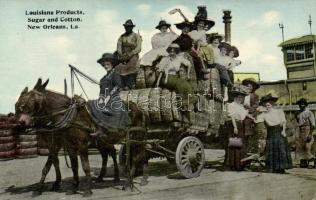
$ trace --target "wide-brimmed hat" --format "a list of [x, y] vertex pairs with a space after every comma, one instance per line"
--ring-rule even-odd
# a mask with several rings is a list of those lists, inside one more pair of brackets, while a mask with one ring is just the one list
[[198, 6], [198, 11], [194, 19], [194, 25], [197, 26], [197, 24], [201, 21], [203, 21], [205, 23], [205, 27], [207, 27], [206, 30], [208, 30], [215, 25], [215, 22], [214, 21], [207, 18], [207, 13], [206, 6]]
[[219, 49], [223, 48], [227, 49], [227, 52], [231, 47], [231, 45], [229, 43], [225, 42], [221, 42], [218, 47]]
[[183, 22], [175, 24], [176, 27], [181, 30], [185, 27], [189, 27], [191, 31], [193, 29], [193, 25], [192, 22], [187, 21], [183, 21]]
[[210, 44], [211, 43], [213, 42], [213, 40], [218, 39], [219, 39], [220, 43], [223, 39], [223, 36], [217, 33], [209, 33], [211, 34], [206, 34], [207, 38]]
[[228, 50], [230, 51], [234, 51], [234, 57], [238, 57], [239, 55], [239, 51], [236, 46], [230, 46], [232, 47]]
[[135, 27], [135, 26], [132, 21], [133, 20], [129, 19], [122, 25], [125, 26]]
[[166, 50], [168, 53], [173, 49], [177, 50], [176, 51], [177, 54], [180, 50], [180, 46], [179, 45], [175, 43], [171, 43]]
[[210, 30], [215, 24], [215, 22], [213, 20], [200, 18], [196, 18], [193, 23], [194, 23], [195, 26], [197, 26], [200, 21], [203, 21], [205, 25], [206, 29], [206, 31]]
[[240, 95], [245, 96], [249, 94], [247, 92], [245, 86], [241, 85], [236, 85], [232, 90], [231, 92], [230, 90], [230, 94], [234, 97]]
[[158, 29], [162, 28], [160, 27], [166, 26], [168, 29], [171, 25], [164, 20], [159, 21], [159, 24], [154, 28]]
[[308, 104], [307, 100], [304, 98], [299, 99], [296, 103], [296, 104], [300, 105], [304, 104], [303, 105], [307, 106]]
[[242, 82], [242, 85], [248, 86], [246, 85], [251, 84], [253, 86], [253, 90], [258, 90], [256, 89], [260, 88], [260, 86], [255, 79], [251, 78], [246, 78], [248, 79], [244, 79]]
[[278, 97], [274, 97], [270, 94], [272, 93], [270, 93], [266, 95], [262, 97], [261, 97], [260, 101], [260, 105], [264, 105], [263, 104], [270, 101], [275, 102], [278, 100]]
[[101, 58], [97, 60], [97, 63], [101, 64], [105, 61], [111, 62], [113, 66], [114, 62], [114, 59], [115, 61], [114, 55], [110, 53], [104, 53]]

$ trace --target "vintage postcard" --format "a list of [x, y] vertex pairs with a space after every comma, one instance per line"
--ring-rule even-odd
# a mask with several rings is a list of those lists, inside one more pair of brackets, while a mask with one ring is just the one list
[[180, 0], [27, 0], [0, 0], [0, 177], [0, 199], [6, 200], [23, 199], [104, 199], [237, 200], [316, 200], [316, 144], [315, 123], [316, 101], [316, 13], [315, 0], [248, 0], [232, 1], [200, 0], [196, 1]]

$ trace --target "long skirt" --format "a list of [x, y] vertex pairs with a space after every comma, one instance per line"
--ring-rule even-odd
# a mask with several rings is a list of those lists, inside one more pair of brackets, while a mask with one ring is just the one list
[[292, 162], [291, 155], [289, 150], [287, 138], [281, 135], [282, 129], [283, 128], [279, 125], [275, 125], [277, 126], [267, 126], [267, 133], [266, 154], [266, 167], [268, 171], [276, 171], [281, 170], [288, 169], [292, 168]]
[[314, 142], [314, 139], [310, 132], [310, 126], [300, 126], [298, 139], [297, 137], [296, 142], [296, 151], [299, 159], [304, 160], [309, 160], [313, 158], [314, 158], [314, 156], [311, 152], [312, 146]]
[[[233, 170], [237, 170], [238, 171], [243, 170], [244, 166], [244, 164], [240, 162], [241, 160], [242, 159], [246, 157], [247, 152], [247, 148], [245, 142], [245, 137], [244, 128], [245, 126], [243, 121], [236, 121], [236, 123], [238, 130], [238, 134], [234, 134], [234, 128], [231, 120], [225, 122], [225, 128], [227, 132], [226, 144], [225, 153], [225, 167], [229, 168]], [[236, 137], [241, 138], [243, 143], [242, 147], [237, 147], [239, 148], [234, 147], [230, 147], [228, 146], [230, 137]]]

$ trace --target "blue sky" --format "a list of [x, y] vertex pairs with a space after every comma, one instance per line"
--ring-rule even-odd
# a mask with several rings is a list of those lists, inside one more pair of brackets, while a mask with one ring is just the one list
[[[149, 1], [131, 0], [127, 1], [111, 0], [70, 0], [66, 1], [58, 0], [31, 0], [27, 1], [17, 0], [0, 0], [0, 70], [1, 74], [0, 85], [1, 96], [0, 101], [0, 113], [6, 113], [14, 110], [14, 104], [25, 85], [32, 89], [38, 77], [49, 78], [50, 82], [47, 88], [63, 92], [63, 79], [67, 78], [69, 84], [70, 74], [67, 64], [72, 64], [96, 79], [100, 79], [104, 74], [103, 70], [95, 61], [105, 52], [113, 52], [116, 47], [116, 41], [124, 29], [122, 25], [130, 17], [136, 25], [135, 31], [139, 31], [143, 39], [143, 49], [142, 54], [150, 49], [150, 37], [158, 31], [154, 28], [160, 19], [165, 19], [172, 24], [183, 20], [179, 15], [169, 15], [168, 11], [174, 8], [180, 8], [189, 19], [193, 19], [199, 5], [207, 5], [208, 17], [217, 22], [210, 32], [224, 33], [224, 27], [222, 21], [222, 9], [228, 9], [232, 10], [232, 43], [239, 48], [242, 65], [235, 71], [244, 72], [259, 72], [262, 80], [267, 81], [285, 79], [285, 69], [283, 63], [283, 59], [280, 49], [277, 45], [281, 42], [281, 32], [278, 26], [278, 22], [283, 22], [285, 29], [285, 39], [300, 36], [309, 33], [309, 27], [307, 23], [308, 15], [312, 14], [313, 28], [315, 32], [316, 15], [311, 12], [316, 10], [316, 4], [314, 0], [295, 1], [287, 0], [241, 0], [237, 1], [233, 0], [222, 1], [218, 0], [179, 1], [175, 0], [157, 0]], [[34, 11], [41, 10], [53, 10], [57, 9], [64, 10], [82, 10], [85, 14], [78, 30], [54, 30], [50, 31], [44, 30], [27, 30], [27, 22], [26, 10]], [[98, 86], [82, 81], [91, 100], [98, 97]], [[76, 93], [81, 94], [81, 90], [77, 87]]]

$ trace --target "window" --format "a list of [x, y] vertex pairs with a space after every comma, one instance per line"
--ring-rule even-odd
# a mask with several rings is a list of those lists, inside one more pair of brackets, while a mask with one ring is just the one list
[[300, 60], [304, 59], [304, 45], [298, 45], [300, 46], [296, 46], [295, 51], [295, 58], [296, 60]]
[[307, 44], [305, 44], [305, 53], [306, 59], [311, 58], [313, 58], [314, 49], [313, 48], [313, 44], [311, 43]]
[[287, 57], [287, 61], [293, 61], [294, 59], [294, 47], [290, 47], [286, 49], [286, 57], [287, 55], [286, 59]]

